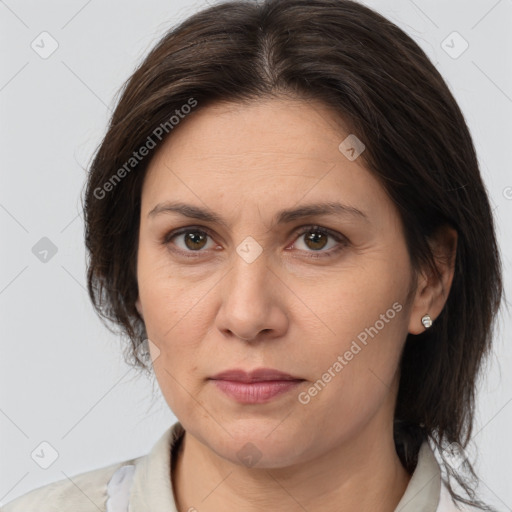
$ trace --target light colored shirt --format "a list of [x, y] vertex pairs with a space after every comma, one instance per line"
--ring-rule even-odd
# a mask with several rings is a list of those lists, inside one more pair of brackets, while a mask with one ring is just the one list
[[[175, 422], [159, 439], [148, 454], [90, 471], [37, 488], [13, 500], [2, 507], [0, 512], [177, 512], [172, 486], [171, 473], [171, 462], [184, 431], [181, 423]], [[394, 512], [461, 512], [455, 506], [441, 477], [440, 467], [428, 442], [423, 442], [418, 457], [418, 462], [404, 494]]]

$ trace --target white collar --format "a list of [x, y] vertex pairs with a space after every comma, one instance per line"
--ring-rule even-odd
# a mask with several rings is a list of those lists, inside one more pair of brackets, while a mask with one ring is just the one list
[[418, 461], [405, 492], [397, 506], [394, 512], [437, 512], [440, 500], [441, 484], [441, 475], [439, 466], [430, 446], [427, 442], [423, 442], [418, 453]]

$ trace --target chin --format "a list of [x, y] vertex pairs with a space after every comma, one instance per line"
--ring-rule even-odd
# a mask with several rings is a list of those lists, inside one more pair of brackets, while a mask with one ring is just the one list
[[231, 435], [225, 433], [220, 437], [212, 437], [210, 430], [203, 438], [203, 443], [221, 457], [235, 464], [251, 468], [276, 468], [289, 466], [298, 462], [300, 458], [304, 458], [307, 448], [301, 441], [295, 433], [289, 430], [276, 428], [280, 421], [263, 419], [255, 420], [239, 421], [238, 428], [222, 424]]

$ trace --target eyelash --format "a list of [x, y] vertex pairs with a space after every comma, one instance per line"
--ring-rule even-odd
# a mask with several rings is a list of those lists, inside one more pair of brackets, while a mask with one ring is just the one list
[[[306, 257], [315, 259], [334, 256], [344, 248], [349, 245], [348, 239], [339, 233], [317, 225], [302, 226], [295, 235], [297, 239], [307, 233], [314, 232], [323, 234], [331, 237], [340, 245], [327, 251], [317, 251], [321, 254], [312, 254]], [[168, 246], [173, 238], [186, 233], [197, 233], [204, 234], [212, 238], [213, 238], [208, 229], [194, 226], [190, 226], [178, 229], [165, 234], [162, 240], [162, 244]], [[199, 257], [189, 253], [199, 253], [205, 251], [184, 251], [180, 249], [171, 249], [174, 251], [184, 254], [188, 257], [196, 258]]]

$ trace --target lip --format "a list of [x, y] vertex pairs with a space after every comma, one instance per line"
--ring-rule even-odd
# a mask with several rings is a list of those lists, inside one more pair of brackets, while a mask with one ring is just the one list
[[242, 369], [232, 369], [221, 372], [212, 377], [213, 380], [225, 380], [246, 383], [272, 381], [280, 381], [305, 380], [300, 378], [272, 368], [260, 368], [247, 372]]
[[224, 380], [213, 380], [216, 387], [235, 400], [240, 403], [247, 404], [258, 404], [267, 402], [276, 397], [290, 391], [303, 382], [302, 380], [263, 381], [248, 383]]
[[216, 387], [235, 400], [240, 403], [251, 404], [265, 403], [278, 396], [290, 391], [302, 383], [306, 379], [301, 379], [275, 369], [265, 368], [261, 368], [249, 372], [239, 369], [228, 370], [220, 373], [209, 379], [215, 383]]

